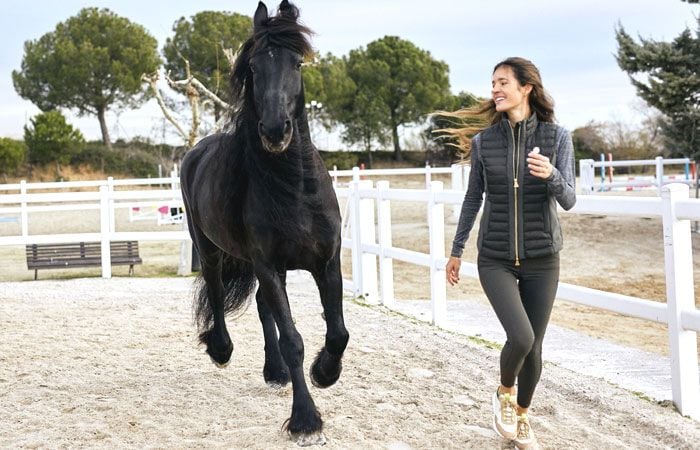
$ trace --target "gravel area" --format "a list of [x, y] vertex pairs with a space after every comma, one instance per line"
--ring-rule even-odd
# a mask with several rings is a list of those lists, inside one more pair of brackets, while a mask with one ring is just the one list
[[[2, 283], [0, 294], [0, 448], [297, 448], [280, 429], [291, 410], [291, 389], [270, 390], [262, 380], [263, 340], [254, 305], [239, 317], [228, 321], [235, 347], [232, 363], [225, 369], [216, 368], [195, 341], [190, 308], [192, 278], [89, 278]], [[340, 382], [327, 390], [310, 389], [324, 418], [328, 449], [356, 449], [509, 448], [510, 444], [491, 432], [489, 395], [496, 386], [499, 350], [461, 335], [441, 330], [378, 307], [345, 301], [346, 320], [351, 337]], [[668, 404], [656, 404], [604, 381], [583, 377], [548, 362], [532, 410], [532, 425], [544, 448], [696, 448], [700, 438], [699, 423], [681, 416]], [[290, 300], [297, 325], [305, 340], [307, 367], [322, 344], [324, 328], [318, 296], [307, 273], [292, 273], [288, 278]]]

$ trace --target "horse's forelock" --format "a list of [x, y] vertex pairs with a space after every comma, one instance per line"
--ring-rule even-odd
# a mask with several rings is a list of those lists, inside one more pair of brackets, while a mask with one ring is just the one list
[[296, 52], [305, 57], [312, 55], [313, 51], [309, 38], [314, 33], [311, 29], [297, 22], [297, 16], [278, 15], [270, 18], [264, 26], [259, 28], [251, 38], [254, 42], [251, 51], [254, 54], [260, 51], [264, 51], [271, 46], [286, 48]]

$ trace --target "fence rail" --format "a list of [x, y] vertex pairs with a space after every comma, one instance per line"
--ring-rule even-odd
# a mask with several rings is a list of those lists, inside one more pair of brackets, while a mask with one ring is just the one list
[[[580, 188], [582, 193], [588, 193], [608, 191], [616, 189], [627, 190], [633, 190], [637, 188], [655, 188], [660, 196], [663, 185], [673, 183], [682, 183], [690, 185], [697, 184], [697, 168], [695, 163], [688, 158], [664, 158], [660, 156], [654, 159], [640, 160], [625, 160], [613, 161], [611, 154], [609, 160], [605, 160], [605, 156], [601, 153], [601, 160], [584, 159], [579, 161], [580, 177]], [[654, 167], [655, 175], [642, 177], [630, 176], [623, 179], [613, 177], [614, 167], [639, 167], [643, 168], [649, 166]], [[669, 165], [683, 166], [683, 175], [665, 175], [665, 167]], [[600, 177], [596, 183], [595, 169], [600, 169]]]

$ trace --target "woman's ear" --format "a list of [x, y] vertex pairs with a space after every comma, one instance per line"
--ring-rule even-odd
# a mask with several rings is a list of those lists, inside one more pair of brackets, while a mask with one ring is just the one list
[[526, 95], [526, 96], [530, 94], [533, 88], [534, 87], [530, 84], [527, 84], [523, 87], [524, 91], [524, 95]]

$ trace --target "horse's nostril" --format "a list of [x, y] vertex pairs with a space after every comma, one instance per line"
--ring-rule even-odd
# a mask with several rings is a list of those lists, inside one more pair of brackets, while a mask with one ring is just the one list
[[285, 128], [284, 130], [285, 134], [289, 132], [291, 130], [292, 124], [291, 120], [287, 119], [286, 121], [285, 119]]

